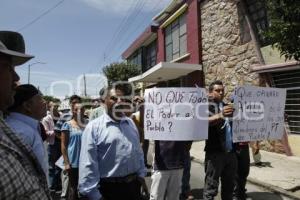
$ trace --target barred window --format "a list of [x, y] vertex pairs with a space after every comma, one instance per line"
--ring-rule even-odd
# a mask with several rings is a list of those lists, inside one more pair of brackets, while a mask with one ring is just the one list
[[273, 83], [275, 87], [279, 88], [283, 88], [287, 89], [287, 96], [286, 100], [285, 113], [288, 114], [288, 122], [289, 128], [291, 133], [296, 134], [300, 134], [300, 70], [289, 70], [291, 71], [277, 72], [271, 73], [273, 79]]

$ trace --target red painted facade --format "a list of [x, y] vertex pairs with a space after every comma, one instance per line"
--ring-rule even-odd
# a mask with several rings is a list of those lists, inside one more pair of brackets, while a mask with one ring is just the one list
[[123, 52], [122, 57], [123, 59], [127, 59], [131, 55], [140, 47], [147, 38], [151, 37], [152, 34], [157, 32], [158, 27], [154, 26], [150, 26], [145, 29], [145, 30], [130, 46]]
[[186, 63], [191, 63], [196, 64], [194, 63], [200, 64], [201, 62], [201, 41], [199, 36], [201, 32], [200, 13], [199, 4], [197, 0], [191, 0], [188, 2], [187, 19], [187, 52], [190, 53], [190, 58], [184, 61]]
[[[174, 10], [169, 13], [167, 17], [158, 23], [162, 24], [170, 16], [174, 13], [185, 3], [189, 4], [186, 11], [187, 45], [187, 53], [190, 55], [186, 57], [177, 61], [177, 63], [202, 64], [202, 59], [201, 28], [201, 24], [200, 3], [196, 0], [186, 0], [188, 1], [183, 1], [182, 5], [178, 5]], [[165, 61], [165, 39], [164, 28], [159, 27], [157, 31], [157, 60], [156, 58], [157, 63]], [[203, 87], [204, 80], [203, 76], [203, 72], [192, 72], [185, 77], [183, 82], [184, 86], [190, 86], [196, 84]], [[137, 42], [134, 40], [133, 44]], [[137, 38], [143, 37], [142, 35]]]
[[158, 43], [157, 48], [157, 63], [165, 61], [165, 49], [164, 45], [165, 43], [164, 30], [160, 28], [159, 28], [157, 32], [158, 35], [157, 40]]
[[[186, 3], [188, 4], [186, 21], [187, 27], [187, 51], [190, 55], [186, 58], [178, 61], [180, 64], [180, 62], [193, 64], [201, 64], [201, 45], [201, 32], [200, 13], [199, 4], [197, 0], [190, 0]], [[164, 40], [165, 36], [164, 33], [164, 29], [160, 28], [159, 28], [157, 33], [158, 35], [158, 40], [157, 61], [158, 63], [164, 61], [165, 61], [165, 53]], [[175, 10], [169, 15], [171, 16], [177, 10]]]

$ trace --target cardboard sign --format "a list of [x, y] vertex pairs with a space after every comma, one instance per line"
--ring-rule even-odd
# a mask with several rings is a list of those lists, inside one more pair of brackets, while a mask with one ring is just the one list
[[159, 140], [179, 141], [198, 140], [202, 140], [207, 139], [208, 131], [208, 98], [205, 89], [201, 88], [154, 88], [145, 90], [145, 100], [144, 123], [144, 131], [146, 139]]
[[284, 89], [262, 87], [244, 86], [242, 87], [236, 87], [234, 94], [234, 104], [235, 110], [233, 118], [233, 142], [255, 141], [274, 139], [281, 139], [284, 132], [284, 114], [286, 95], [286, 90]]

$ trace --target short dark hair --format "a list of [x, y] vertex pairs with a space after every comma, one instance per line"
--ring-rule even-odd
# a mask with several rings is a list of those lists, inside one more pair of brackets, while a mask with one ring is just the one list
[[23, 105], [23, 103], [28, 101], [33, 97], [38, 94], [42, 95], [40, 91], [34, 85], [28, 84], [23, 84], [21, 85], [20, 85], [15, 88], [14, 103], [11, 107], [8, 108], [8, 111], [15, 111]]
[[124, 96], [127, 96], [128, 95], [127, 88], [127, 87], [122, 84], [117, 84], [113, 85], [109, 85], [101, 89], [99, 93], [100, 97], [100, 99], [104, 100], [106, 97], [109, 91], [113, 89], [122, 91], [124, 94]]
[[77, 99], [80, 103], [82, 100], [82, 98], [80, 96], [76, 95], [72, 95], [69, 100], [69, 104], [70, 103], [74, 100]]
[[106, 88], [104, 86], [99, 92], [100, 99], [102, 99], [105, 93]]
[[215, 80], [217, 81], [212, 81], [214, 82], [210, 83], [209, 88], [209, 92], [212, 92], [214, 88], [215, 85], [223, 85], [223, 82], [220, 80]]

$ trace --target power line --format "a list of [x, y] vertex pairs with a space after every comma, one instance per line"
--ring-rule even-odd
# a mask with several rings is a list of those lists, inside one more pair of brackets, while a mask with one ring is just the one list
[[[103, 62], [101, 64], [106, 61], [107, 57], [107, 53], [105, 53], [109, 51], [109, 48], [111, 48], [115, 40], [119, 37], [120, 37], [120, 33], [122, 33], [122, 31], [130, 18], [130, 17], [132, 14], [134, 12], [141, 1], [141, 0], [136, 1], [132, 0], [130, 5], [127, 14], [123, 19], [118, 25], [117, 28], [112, 37], [107, 44], [104, 49], [103, 58]], [[92, 66], [89, 71], [91, 72], [92, 68]], [[102, 61], [100, 60], [99, 60], [100, 62]], [[135, 4], [133, 3], [136, 2]]]
[[[130, 16], [126, 22], [127, 23], [123, 24], [123, 28], [122, 30], [121, 28], [119, 36], [121, 33], [121, 35], [122, 36], [115, 38], [119, 40], [117, 41], [118, 40], [113, 41], [113, 45], [110, 46], [111, 48], [106, 54], [107, 59], [112, 57], [110, 56], [116, 47], [118, 45], [114, 45], [118, 42], [120, 42], [121, 38], [124, 37], [125, 33], [129, 30], [129, 28], [137, 18], [137, 17], [141, 12], [147, 0], [143, 0], [145, 1], [139, 1], [134, 10], [137, 12], [132, 12]], [[131, 18], [133, 20], [128, 20]], [[126, 27], [126, 30], [123, 30], [125, 29]]]
[[[105, 58], [102, 63], [101, 61], [100, 67], [102, 67], [108, 63], [112, 62], [113, 56], [112, 54], [114, 53], [116, 48], [119, 50], [121, 50], [117, 47], [122, 47], [122, 46], [133, 32], [135, 32], [147, 19], [148, 21], [148, 15], [144, 16], [138, 25], [134, 27], [134, 30], [130, 29], [132, 24], [136, 24], [137, 23], [133, 21], [139, 20], [138, 16], [141, 12], [147, 1], [148, 0], [142, 0], [144, 1], [138, 0], [140, 1], [136, 1], [136, 4], [131, 4], [131, 8], [135, 7], [133, 8], [135, 9], [129, 9], [128, 15], [125, 17], [119, 25], [117, 29], [114, 33], [112, 38], [111, 39], [107, 44], [104, 50], [103, 57]], [[154, 5], [151, 10], [151, 12], [157, 9], [158, 8], [160, 4], [164, 2], [163, 0], [157, 0], [157, 1]], [[130, 34], [128, 36], [128, 32], [131, 30]], [[121, 54], [118, 58], [119, 59], [121, 58]], [[126, 40], [124, 40], [125, 38], [126, 36]]]
[[43, 13], [34, 19], [30, 22], [25, 25], [17, 30], [18, 32], [27, 28], [39, 20], [46, 15], [52, 11], [64, 2], [66, 0], [62, 0], [60, 1], [52, 7], [47, 10]]
[[133, 12], [134, 12], [141, 1], [142, 0], [136, 1], [135, 7], [134, 5], [133, 0], [129, 10], [128, 11], [127, 15], [125, 16], [118, 26], [118, 27], [113, 36], [106, 46], [104, 52], [108, 51], [108, 47], [109, 48], [111, 44], [122, 31], [127, 23], [128, 23], [128, 21]]
[[[127, 37], [125, 39], [123, 38], [122, 42], [120, 42], [118, 46], [121, 47], [122, 47], [132, 34], [137, 31], [138, 28], [145, 23], [146, 20], [148, 20], [148, 16], [145, 16], [140, 22], [137, 26], [135, 26], [136, 28], [129, 33], [131, 34], [126, 34]], [[151, 12], [157, 9], [162, 2], [163, 2], [162, 0], [158, 0], [151, 10]], [[118, 56], [114, 58], [118, 59], [117, 60], [121, 59], [121, 55]]]

